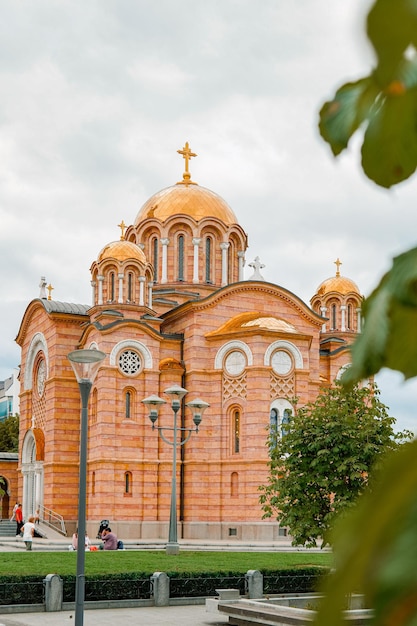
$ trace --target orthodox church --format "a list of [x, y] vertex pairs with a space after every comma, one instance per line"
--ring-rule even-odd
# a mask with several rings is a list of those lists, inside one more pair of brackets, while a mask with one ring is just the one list
[[[11, 494], [10, 501], [22, 500], [25, 517], [39, 508], [47, 515], [61, 515], [70, 533], [77, 523], [80, 421], [80, 392], [67, 354], [77, 349], [96, 348], [106, 354], [93, 385], [89, 401], [87, 489], [87, 529], [93, 536], [101, 519], [109, 519], [114, 530], [124, 538], [166, 538], [170, 509], [173, 450], [152, 426], [144, 399], [155, 395], [169, 400], [164, 390], [177, 384], [188, 391], [177, 416], [183, 429], [194, 429], [192, 415], [185, 403], [198, 397], [208, 404], [199, 428], [178, 451], [176, 471], [179, 539], [213, 539], [272, 540], [285, 533], [274, 520], [262, 520], [258, 486], [266, 481], [268, 473], [268, 431], [272, 428], [280, 434], [296, 408], [314, 400], [321, 386], [330, 386], [350, 361], [349, 345], [360, 330], [361, 294], [354, 282], [340, 274], [340, 260], [336, 260], [336, 275], [321, 283], [312, 298], [310, 307], [288, 289], [262, 279], [260, 258], [249, 264], [252, 273], [249, 279], [243, 279], [248, 239], [233, 210], [218, 194], [193, 182], [189, 169], [190, 159], [195, 156], [187, 143], [179, 153], [186, 161], [182, 181], [157, 192], [143, 204], [131, 225], [120, 222], [121, 238], [105, 245], [91, 265], [91, 304], [54, 301], [42, 280], [40, 297], [30, 302], [24, 314], [16, 340], [21, 349], [20, 442], [18, 468], [18, 494]], [[174, 414], [169, 402], [160, 408], [158, 426], [171, 429]]]

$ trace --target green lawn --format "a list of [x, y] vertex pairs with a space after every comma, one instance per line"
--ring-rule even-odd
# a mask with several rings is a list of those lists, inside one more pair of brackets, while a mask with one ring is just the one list
[[[244, 573], [250, 569], [264, 571], [281, 569], [320, 566], [331, 567], [333, 563], [332, 553], [325, 552], [321, 553], [304, 551], [287, 553], [283, 552], [211, 552], [183, 551], [177, 556], [167, 555], [162, 551], [125, 551], [105, 552], [101, 551], [86, 553], [86, 575], [137, 572], [149, 574], [159, 571], [169, 573], [196, 573], [235, 572]], [[5, 552], [0, 555], [0, 575], [44, 575], [55, 573], [62, 576], [76, 574], [76, 552], [37, 552], [27, 553]]]

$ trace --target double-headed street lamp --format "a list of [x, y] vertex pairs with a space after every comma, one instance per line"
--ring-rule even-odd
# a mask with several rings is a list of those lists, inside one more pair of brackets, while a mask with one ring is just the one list
[[[169, 524], [169, 538], [166, 547], [166, 554], [179, 554], [179, 548], [177, 530], [176, 474], [177, 456], [177, 447], [182, 446], [189, 440], [193, 432], [198, 432], [203, 412], [210, 405], [199, 398], [185, 404], [192, 410], [195, 428], [178, 427], [177, 422], [177, 414], [181, 406], [182, 398], [187, 394], [187, 390], [177, 385], [173, 385], [163, 392], [171, 397], [171, 405], [174, 415], [173, 427], [168, 427], [156, 426], [161, 438], [169, 445], [173, 446], [172, 478], [170, 515]], [[159, 409], [167, 401], [155, 395], [152, 395], [142, 401], [145, 405], [149, 406], [149, 417], [152, 423], [152, 429], [155, 429], [155, 423], [158, 417]], [[174, 434], [171, 441], [165, 436], [164, 431], [170, 431]], [[178, 432], [181, 434], [178, 439]], [[183, 439], [183, 432], [185, 436]]]
[[85, 582], [85, 558], [84, 541], [86, 525], [86, 487], [87, 465], [87, 442], [88, 420], [88, 400], [92, 386], [100, 365], [106, 356], [104, 352], [93, 349], [85, 349], [71, 352], [67, 355], [73, 368], [79, 387], [82, 405], [81, 412], [80, 443], [79, 468], [79, 489], [78, 512], [78, 538], [75, 598], [76, 602], [74, 626], [83, 626]]

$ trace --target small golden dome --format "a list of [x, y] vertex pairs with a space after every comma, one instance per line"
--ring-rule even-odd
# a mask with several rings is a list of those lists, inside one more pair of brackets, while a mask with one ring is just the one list
[[359, 287], [350, 279], [339, 275], [340, 276], [331, 277], [322, 282], [319, 286], [317, 290], [317, 296], [323, 296], [331, 292], [336, 292], [343, 295], [346, 295], [353, 292], [360, 295]]
[[152, 196], [141, 208], [135, 220], [135, 226], [149, 218], [155, 218], [164, 223], [170, 217], [181, 214], [187, 215], [195, 219], [197, 222], [204, 218], [209, 217], [217, 218], [228, 225], [236, 224], [237, 220], [233, 211], [230, 207], [219, 195], [208, 189], [195, 184], [184, 184], [180, 183], [173, 186], [163, 189]]
[[115, 259], [122, 262], [130, 259], [138, 261], [142, 263], [146, 263], [146, 256], [139, 246], [132, 242], [122, 239], [122, 240], [111, 242], [104, 247], [99, 254], [98, 261], [99, 262], [109, 259]]

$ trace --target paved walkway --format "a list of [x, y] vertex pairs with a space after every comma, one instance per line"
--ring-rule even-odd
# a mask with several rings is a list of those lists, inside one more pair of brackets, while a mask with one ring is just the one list
[[[228, 617], [218, 613], [208, 613], [203, 605], [192, 606], [188, 605], [179, 607], [149, 607], [125, 609], [108, 609], [86, 610], [84, 614], [84, 626], [177, 626], [222, 626], [228, 623]], [[57, 613], [22, 613], [10, 615], [0, 614], [0, 626], [70, 626], [74, 624], [74, 611], [66, 611]]]

